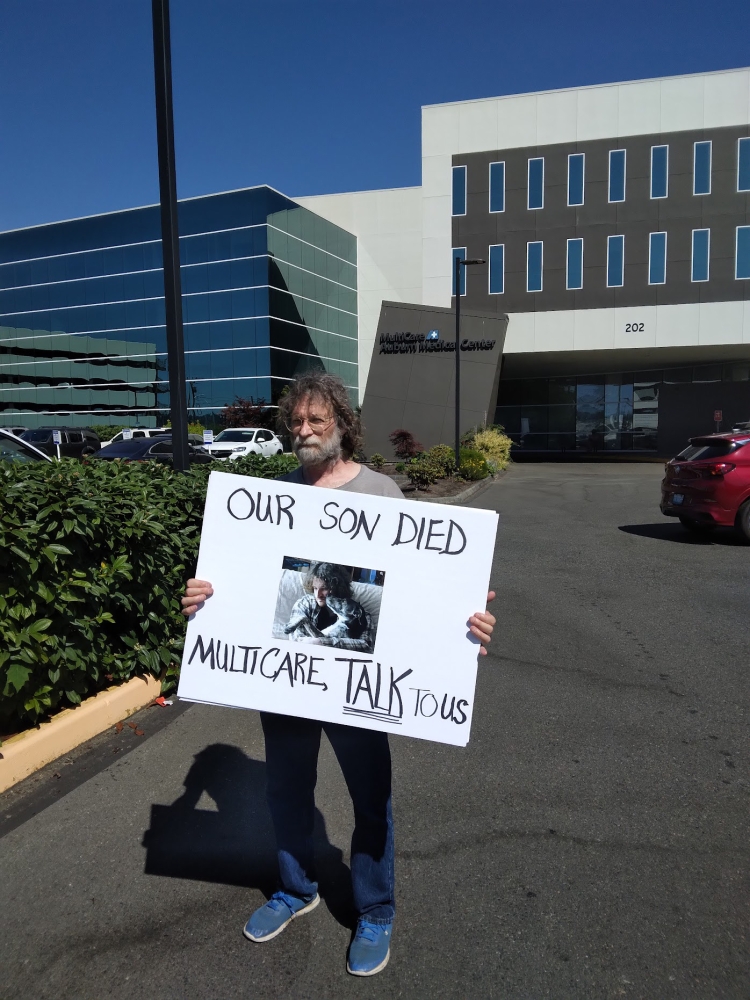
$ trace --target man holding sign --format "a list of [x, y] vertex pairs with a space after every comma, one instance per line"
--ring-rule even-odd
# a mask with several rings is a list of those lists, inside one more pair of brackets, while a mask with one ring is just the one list
[[[341, 767], [353, 802], [355, 821], [351, 850], [351, 870], [354, 902], [358, 915], [357, 931], [348, 951], [347, 970], [355, 976], [373, 976], [388, 963], [395, 910], [393, 821], [391, 811], [391, 763], [387, 732], [261, 711], [261, 721], [266, 744], [267, 796], [277, 840], [278, 860], [282, 889], [249, 918], [243, 933], [254, 942], [269, 942], [295, 918], [311, 911], [319, 904], [313, 854], [314, 792], [321, 732], [325, 731]], [[301, 377], [280, 401], [279, 416], [289, 430], [300, 467], [280, 479], [286, 482], [382, 497], [404, 498], [392, 479], [352, 461], [361, 443], [359, 423], [341, 379], [317, 373]], [[347, 593], [338, 566], [316, 562], [307, 573], [308, 596], [297, 601], [287, 627], [307, 634], [290, 636], [314, 644], [330, 644], [334, 636], [344, 648], [369, 642], [367, 614]], [[194, 615], [214, 592], [209, 582], [191, 578], [187, 584], [182, 602], [184, 615]], [[496, 619], [486, 610], [470, 616], [469, 629], [484, 656]], [[430, 627], [418, 621], [417, 628]]]

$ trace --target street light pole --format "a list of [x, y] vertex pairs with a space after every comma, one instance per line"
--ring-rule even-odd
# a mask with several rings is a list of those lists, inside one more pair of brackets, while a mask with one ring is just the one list
[[461, 290], [461, 268], [485, 263], [485, 259], [462, 259], [456, 256], [454, 277], [455, 285], [455, 411], [455, 465], [457, 473], [460, 467], [460, 312]]
[[187, 471], [189, 467], [188, 433], [180, 269], [178, 216], [172, 102], [170, 28], [169, 21], [169, 0], [152, 0], [152, 10], [157, 136], [160, 190], [161, 222], [167, 349], [172, 435], [173, 468], [178, 471]]

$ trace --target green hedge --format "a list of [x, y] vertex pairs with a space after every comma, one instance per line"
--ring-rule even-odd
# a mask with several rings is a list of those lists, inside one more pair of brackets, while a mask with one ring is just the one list
[[197, 554], [207, 480], [210, 469], [271, 478], [297, 466], [294, 456], [249, 457], [233, 462], [196, 466], [186, 475], [158, 463], [80, 462], [66, 459], [58, 463], [0, 463], [0, 733], [31, 725], [55, 710], [77, 704], [86, 696], [136, 675], [151, 674], [163, 678], [166, 690], [175, 683], [185, 632], [178, 599], [185, 579], [193, 570]]

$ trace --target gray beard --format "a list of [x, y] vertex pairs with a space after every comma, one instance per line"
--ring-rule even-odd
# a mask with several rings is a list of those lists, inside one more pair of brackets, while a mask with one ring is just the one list
[[314, 443], [309, 441], [305, 444], [301, 444], [298, 437], [293, 438], [292, 445], [294, 453], [302, 465], [321, 465], [341, 458], [341, 448], [342, 434], [340, 428], [336, 427], [330, 437], [323, 443], [316, 439]]

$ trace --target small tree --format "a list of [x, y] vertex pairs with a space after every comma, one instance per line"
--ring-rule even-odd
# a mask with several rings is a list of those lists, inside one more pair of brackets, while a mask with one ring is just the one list
[[223, 408], [220, 414], [220, 418], [223, 425], [228, 428], [237, 427], [262, 427], [270, 429], [275, 429], [276, 411], [269, 408], [262, 397], [255, 401], [253, 397], [247, 398], [236, 396], [234, 403]]
[[423, 447], [421, 443], [417, 441], [409, 431], [402, 428], [393, 431], [389, 436], [389, 440], [394, 450], [396, 457], [403, 460], [414, 458], [418, 454], [423, 451]]

